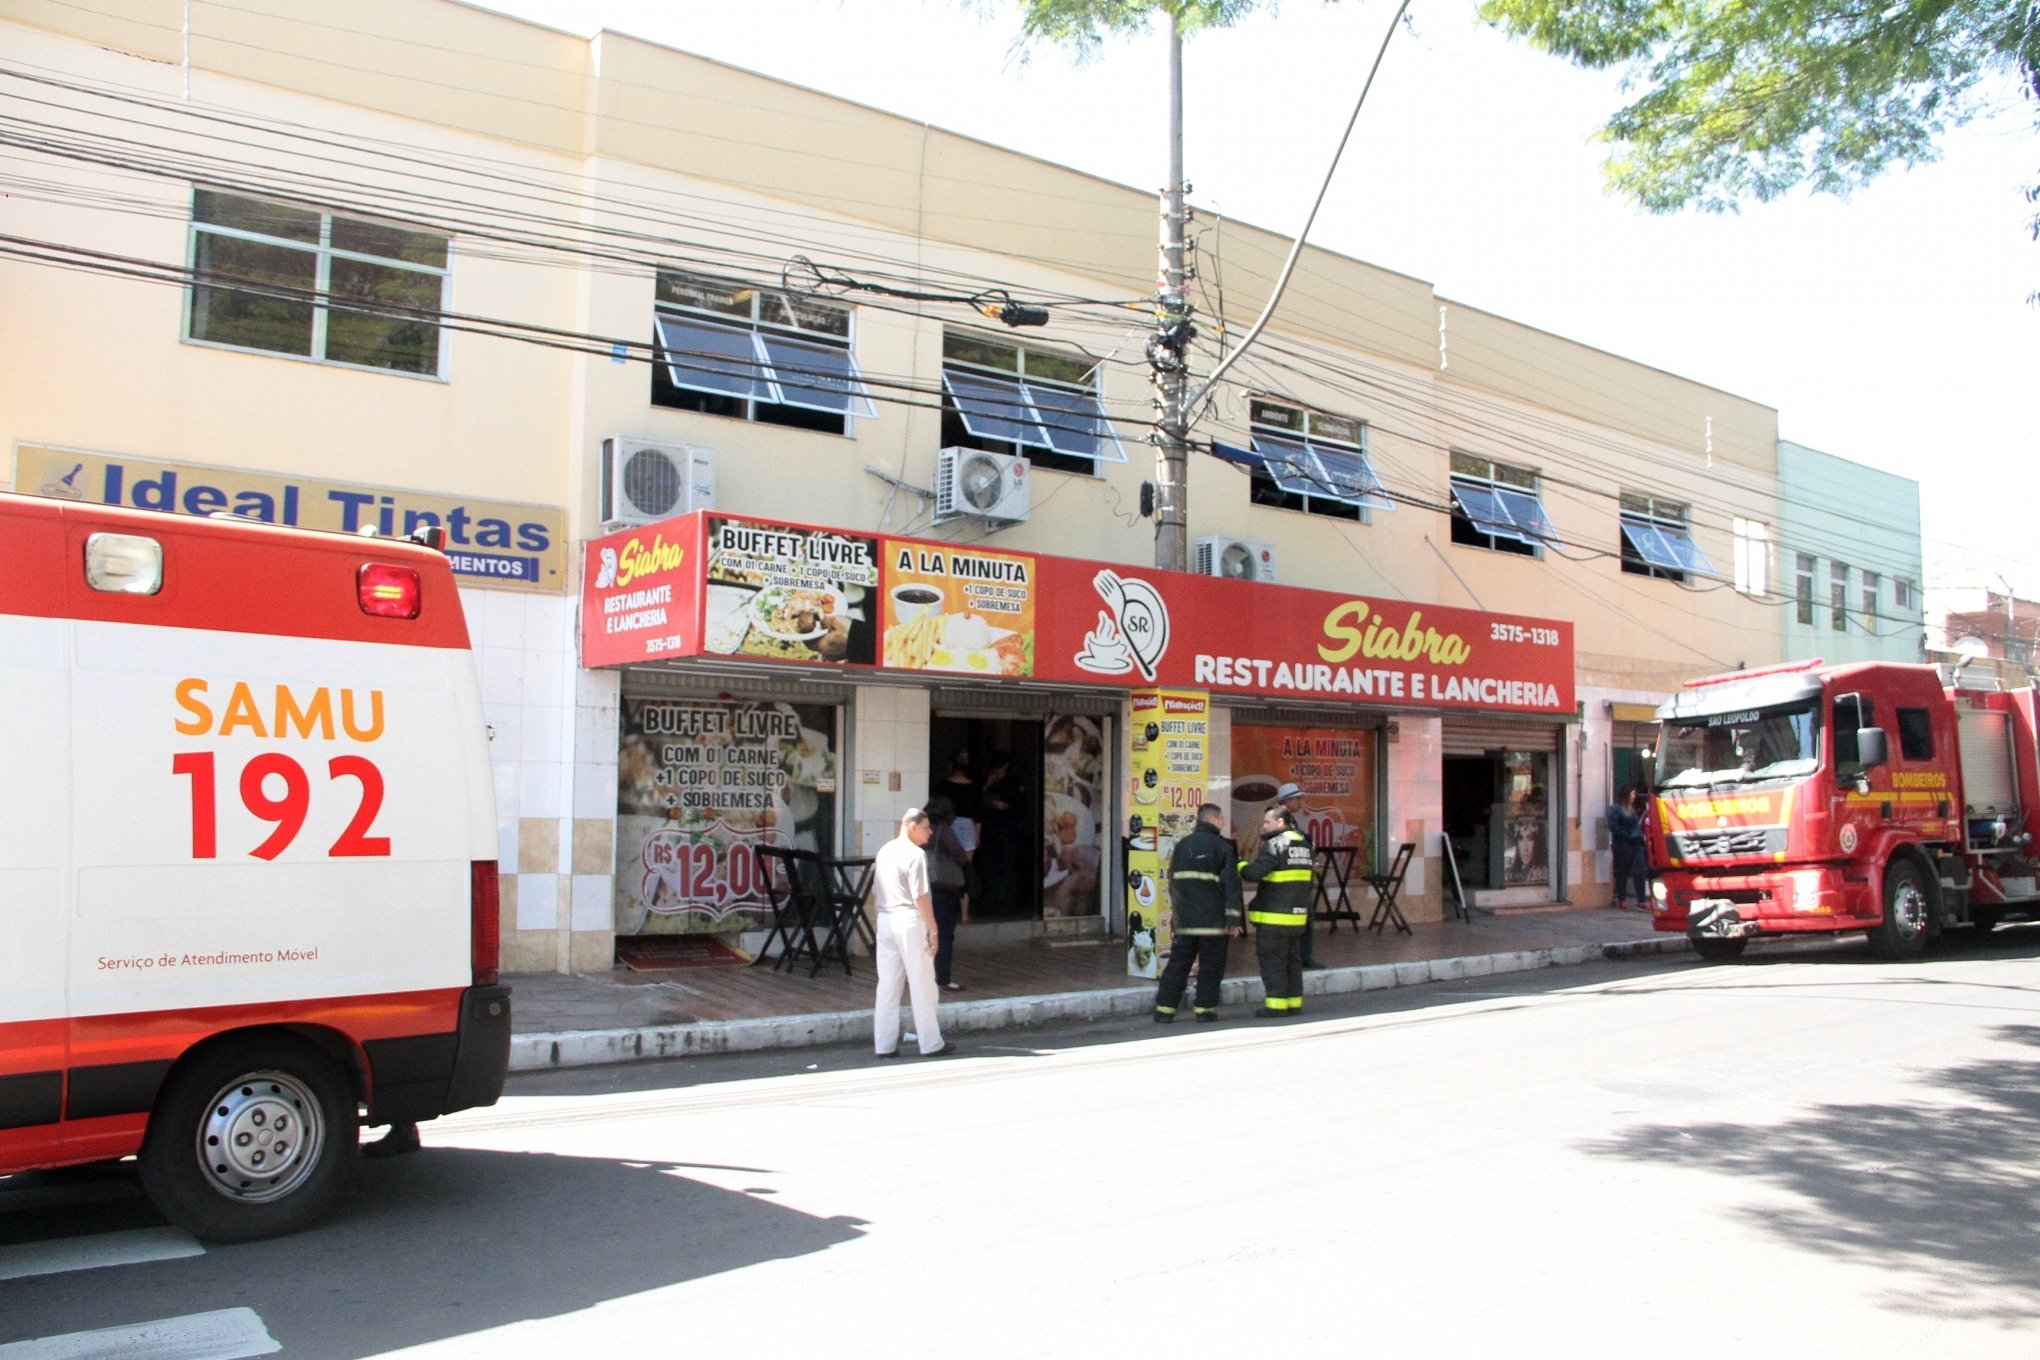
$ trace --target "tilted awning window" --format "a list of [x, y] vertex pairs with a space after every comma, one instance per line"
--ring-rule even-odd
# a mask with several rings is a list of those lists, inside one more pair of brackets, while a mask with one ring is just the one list
[[675, 388], [848, 415], [872, 417], [876, 412], [849, 348], [737, 325], [725, 325], [694, 316], [661, 311], [654, 319], [669, 379]]
[[944, 367], [943, 380], [967, 432], [978, 438], [1043, 449], [1069, 456], [1124, 463], [1129, 461], [1107, 418], [1101, 402], [1093, 393], [989, 373]]
[[1718, 574], [1711, 561], [1694, 541], [1685, 527], [1661, 521], [1651, 521], [1624, 515], [1621, 521], [1621, 533], [1636, 556], [1649, 566], [1666, 571], [1711, 576]]
[[1451, 492], [1462, 513], [1480, 532], [1495, 537], [1505, 537], [1534, 546], [1541, 544], [1563, 546], [1555, 529], [1534, 492], [1521, 488], [1454, 478], [1451, 483]]
[[[1331, 500], [1371, 510], [1392, 510], [1396, 508], [1362, 451], [1342, 449], [1307, 440], [1299, 440], [1257, 431], [1253, 435], [1253, 448], [1246, 459], [1236, 457], [1231, 460], [1259, 466], [1284, 493]], [[1219, 457], [1248, 452], [1219, 448]]]

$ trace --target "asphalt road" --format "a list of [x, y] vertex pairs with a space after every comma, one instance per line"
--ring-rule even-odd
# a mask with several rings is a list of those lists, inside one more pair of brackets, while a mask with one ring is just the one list
[[160, 1224], [117, 1172], [0, 1181], [0, 1360], [111, 1353], [133, 1356], [748, 1356], [1198, 1354], [1202, 1355], [1991, 1357], [2040, 1355], [2040, 930], [2008, 929], [1907, 967], [1873, 964], [1857, 942], [1797, 946], [1718, 969], [1671, 957], [1339, 998], [1296, 1021], [1159, 1028], [1145, 1021], [979, 1038], [960, 1059], [879, 1061], [846, 1049], [702, 1059], [519, 1077], [501, 1105], [427, 1126], [423, 1153], [363, 1165], [337, 1216], [317, 1229], [273, 1243], [207, 1248]]

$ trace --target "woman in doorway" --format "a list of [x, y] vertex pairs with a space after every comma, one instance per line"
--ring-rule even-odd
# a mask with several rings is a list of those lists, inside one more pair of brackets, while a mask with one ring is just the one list
[[942, 990], [959, 991], [964, 988], [950, 976], [968, 864], [972, 856], [955, 834], [955, 807], [945, 795], [931, 795], [926, 807], [933, 834], [924, 848], [928, 861], [931, 903], [937, 926], [937, 947], [933, 965], [937, 984]]
[[1023, 786], [1013, 773], [1010, 754], [995, 751], [988, 759], [980, 799], [981, 813], [977, 877], [982, 900], [974, 903], [975, 915], [1000, 914], [1010, 911], [1016, 902], [1015, 888], [1017, 878], [1034, 858], [1022, 854], [1018, 841]]
[[980, 792], [970, 769], [971, 760], [968, 748], [958, 748], [950, 757], [948, 772], [933, 791], [950, 799], [956, 818], [966, 819], [974, 824], [981, 819]]

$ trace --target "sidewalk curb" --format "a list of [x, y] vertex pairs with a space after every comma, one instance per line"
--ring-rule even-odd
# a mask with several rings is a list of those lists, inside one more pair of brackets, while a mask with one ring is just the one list
[[[528, 1072], [715, 1054], [800, 1048], [870, 1041], [872, 1018], [868, 1009], [754, 1019], [512, 1035], [510, 1072]], [[1578, 945], [1318, 970], [1304, 975], [1305, 995], [1338, 995], [1622, 958], [1681, 952], [1689, 947], [1684, 937], [1673, 936], [1595, 945]], [[1128, 987], [942, 1003], [944, 1032], [957, 1034], [1026, 1027], [1056, 1021], [1091, 1020], [1147, 1014], [1154, 1001], [1153, 983]], [[1243, 1006], [1261, 1000], [1258, 977], [1228, 978], [1221, 992], [1222, 1005]]]

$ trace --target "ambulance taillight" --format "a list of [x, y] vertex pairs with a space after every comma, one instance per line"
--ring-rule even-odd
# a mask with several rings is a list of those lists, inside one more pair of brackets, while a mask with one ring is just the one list
[[491, 986], [498, 983], [500, 967], [500, 897], [496, 861], [473, 861], [471, 865], [471, 958], [473, 986]]
[[419, 616], [422, 590], [419, 573], [413, 568], [381, 563], [367, 563], [360, 567], [357, 576], [358, 599], [362, 611], [372, 616], [414, 620]]

